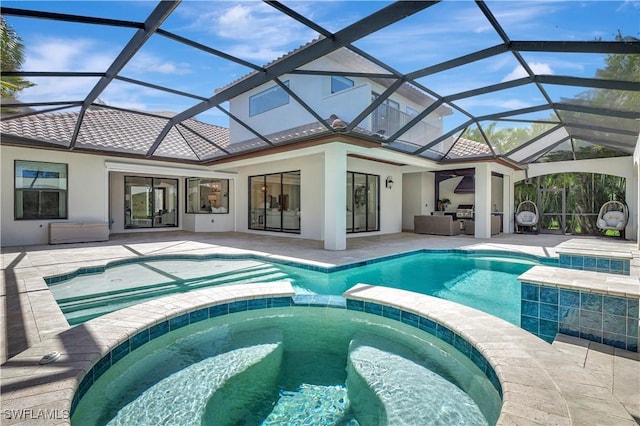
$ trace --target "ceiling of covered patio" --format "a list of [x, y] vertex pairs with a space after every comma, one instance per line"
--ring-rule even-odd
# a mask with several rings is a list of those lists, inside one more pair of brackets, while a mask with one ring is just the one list
[[[640, 133], [640, 8], [636, 2], [489, 1], [311, 2], [30, 2], [4, 1], [1, 16], [21, 35], [27, 56], [22, 69], [2, 73], [36, 83], [10, 99], [2, 99], [2, 143], [208, 164], [240, 155], [335, 133], [349, 134], [375, 142], [383, 148], [448, 163], [499, 158], [524, 167], [529, 163], [632, 155]], [[319, 76], [364, 77], [387, 88], [343, 128], [336, 129], [285, 82], [289, 74], [311, 79]], [[309, 117], [309, 124], [274, 134], [243, 121], [230, 111], [229, 100], [268, 83], [280, 86]], [[378, 134], [364, 129], [360, 124], [396, 93], [429, 100], [422, 111], [413, 111], [393, 133]], [[442, 117], [442, 131], [414, 138], [415, 131], [434, 113]], [[241, 143], [229, 143], [229, 129], [234, 121], [253, 135]], [[314, 68], [313, 62], [323, 58], [334, 59], [335, 68]]]

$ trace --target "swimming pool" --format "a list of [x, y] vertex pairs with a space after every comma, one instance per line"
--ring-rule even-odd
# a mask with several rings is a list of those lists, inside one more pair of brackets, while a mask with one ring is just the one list
[[142, 258], [116, 262], [104, 268], [81, 270], [76, 273], [47, 279], [53, 294], [70, 324], [77, 324], [115, 310], [167, 294], [185, 292], [204, 287], [237, 283], [287, 281], [292, 284], [297, 294], [341, 294], [356, 283], [364, 283], [404, 289], [461, 303], [504, 319], [516, 325], [520, 325], [520, 284], [517, 277], [539, 262], [537, 258], [511, 255], [505, 253], [450, 251], [422, 251], [404, 255], [330, 268], [324, 268], [276, 261], [255, 256], [237, 256], [233, 258], [218, 256], [203, 259], [183, 255], [181, 259], [171, 258]]
[[293, 424], [426, 424], [427, 419], [436, 424], [482, 425], [495, 424], [501, 410], [501, 397], [495, 387], [475, 362], [434, 336], [401, 322], [360, 312], [327, 308], [289, 307], [239, 312], [201, 321], [164, 334], [138, 347], [102, 373], [81, 398], [73, 413], [72, 424], [176, 424], [257, 424], [270, 425]]

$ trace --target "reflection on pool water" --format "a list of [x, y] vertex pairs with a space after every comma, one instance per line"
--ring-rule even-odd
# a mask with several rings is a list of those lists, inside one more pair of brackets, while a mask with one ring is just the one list
[[236, 313], [199, 322], [168, 333], [136, 349], [109, 368], [88, 390], [73, 413], [72, 424], [92, 425], [171, 424], [183, 425], [196, 424], [234, 425], [331, 424], [354, 425], [389, 424], [438, 424], [477, 425], [496, 424], [502, 402], [498, 392], [473, 362], [452, 347], [431, 335], [397, 321], [364, 313], [331, 308], [289, 307]]
[[256, 259], [160, 260], [148, 260], [140, 259], [133, 263], [108, 268], [101, 274], [83, 274], [68, 280], [50, 284], [51, 290], [70, 324], [77, 324], [100, 315], [128, 306], [168, 294], [188, 291], [209, 286], [250, 282], [290, 281], [297, 294], [311, 293], [339, 295], [357, 283], [364, 283], [399, 288], [442, 298], [467, 305], [504, 319], [516, 325], [520, 326], [520, 284], [516, 278], [537, 263], [530, 260], [504, 257], [422, 252], [366, 265], [328, 273]]

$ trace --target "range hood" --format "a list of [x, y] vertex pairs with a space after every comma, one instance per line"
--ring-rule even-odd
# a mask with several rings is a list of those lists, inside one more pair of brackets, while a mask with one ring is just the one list
[[466, 194], [475, 193], [475, 181], [474, 176], [463, 176], [462, 180], [458, 184], [454, 190], [454, 194]]

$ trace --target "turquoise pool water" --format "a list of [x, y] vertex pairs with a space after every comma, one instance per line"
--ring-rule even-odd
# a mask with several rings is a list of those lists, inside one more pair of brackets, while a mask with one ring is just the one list
[[49, 284], [50, 288], [70, 324], [77, 324], [106, 313], [147, 300], [178, 292], [185, 292], [208, 286], [253, 282], [290, 281], [297, 294], [341, 294], [356, 283], [363, 283], [400, 288], [457, 302], [502, 318], [516, 325], [520, 325], [520, 284], [516, 278], [538, 262], [526, 259], [485, 254], [434, 253], [422, 252], [329, 273], [254, 258], [236, 259], [180, 260], [150, 260], [109, 267], [101, 274], [83, 274], [67, 280]]
[[157, 424], [196, 425], [357, 425], [402, 424], [482, 425], [495, 424], [500, 412], [501, 398], [492, 384], [471, 360], [440, 340], [411, 326], [386, 318], [340, 309], [295, 307], [241, 312], [203, 321], [172, 331], [141, 346], [122, 358], [97, 379], [79, 402], [72, 416], [72, 425], [146, 425]]

